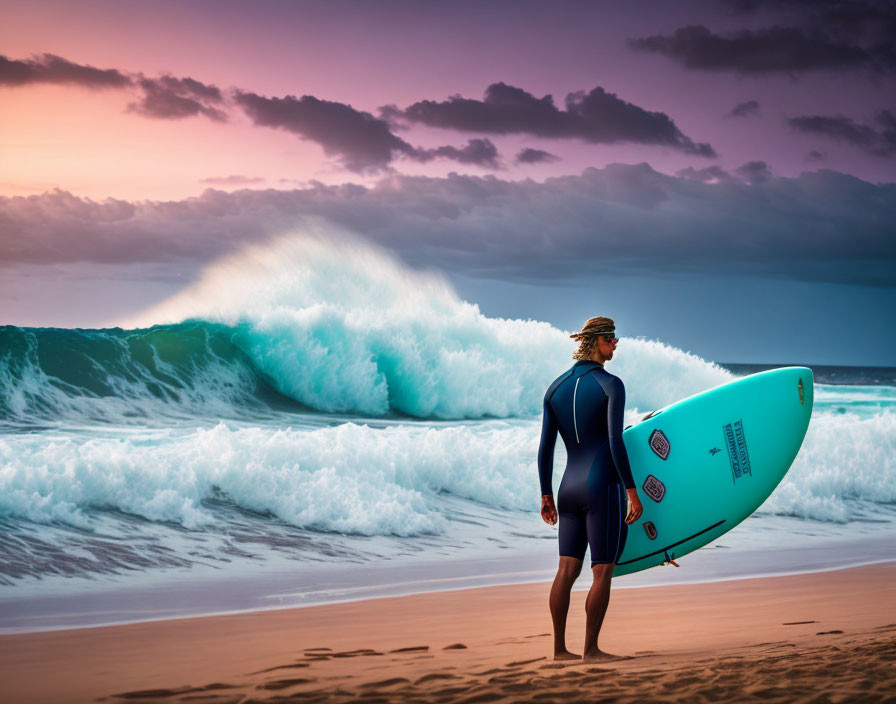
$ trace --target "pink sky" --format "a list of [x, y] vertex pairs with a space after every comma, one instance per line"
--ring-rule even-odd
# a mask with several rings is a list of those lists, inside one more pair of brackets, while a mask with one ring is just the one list
[[[836, 112], [867, 123], [883, 104], [873, 79], [840, 74], [742, 76], [721, 72], [688, 72], [662, 57], [628, 48], [626, 39], [664, 32], [699, 20], [719, 30], [756, 24], [759, 20], [706, 9], [706, 3], [681, 4], [676, 11], [657, 3], [636, 3], [623, 9], [606, 5], [577, 14], [573, 5], [553, 10], [529, 3], [519, 14], [497, 3], [490, 12], [440, 11], [433, 7], [414, 13], [409, 4], [353, 3], [341, 9], [325, 3], [4, 3], [0, 45], [6, 58], [19, 61], [47, 51], [75, 63], [154, 78], [165, 73], [271, 97], [311, 95], [375, 114], [382, 104], [405, 106], [422, 99], [443, 100], [455, 94], [478, 99], [489, 84], [500, 80], [539, 96], [551, 93], [560, 107], [567, 92], [600, 87], [645, 110], [664, 112], [691, 140], [711, 143], [720, 156], [710, 161], [662, 146], [629, 143], [596, 144], [523, 135], [473, 134], [414, 126], [398, 135], [416, 147], [461, 146], [472, 136], [492, 139], [509, 167], [498, 172], [502, 178], [533, 178], [580, 173], [583, 167], [646, 161], [663, 173], [718, 164], [729, 171], [752, 159], [766, 161], [776, 175], [792, 176], [820, 166], [841, 170], [871, 181], [893, 180], [892, 160], [866, 154], [846, 144], [795, 133], [781, 124], [787, 116]], [[174, 199], [197, 194], [209, 185], [202, 180], [237, 175], [265, 179], [261, 187], [284, 188], [305, 181], [372, 183], [373, 177], [347, 171], [316, 144], [287, 132], [254, 126], [240, 110], [230, 110], [228, 124], [218, 124], [200, 116], [176, 120], [149, 119], [127, 111], [136, 90], [93, 90], [75, 86], [35, 84], [0, 88], [4, 109], [0, 133], [5, 157], [0, 163], [0, 194], [25, 195], [58, 187], [90, 198]], [[402, 173], [443, 176], [452, 171], [482, 175], [495, 169], [448, 161], [418, 163], [402, 160], [391, 165]], [[513, 166], [512, 155], [528, 146], [561, 156], [560, 162]], [[759, 99], [761, 116], [737, 119], [723, 117], [736, 103]], [[806, 163], [813, 148], [827, 154], [823, 163]]]
[[[751, 5], [713, 0], [604, 2], [349, 0], [226, 0], [35, 2], [0, 1], [0, 325], [102, 325], [144, 308], [187, 285], [216, 257], [313, 215], [380, 243], [411, 264], [449, 271], [461, 294], [498, 316], [533, 316], [571, 327], [611, 290], [632, 334], [653, 335], [717, 359], [780, 361], [760, 339], [743, 348], [744, 327], [766, 329], [796, 359], [846, 360], [852, 350], [822, 355], [826, 310], [849, 316], [864, 333], [864, 360], [879, 363], [892, 355], [893, 333], [879, 324], [892, 307], [894, 154], [894, 66], [874, 49], [882, 23], [874, 15], [851, 27], [830, 19], [830, 3], [798, 4], [756, 0]], [[227, 120], [128, 109], [152, 94], [139, 80], [162, 86], [166, 77], [223, 93], [202, 108]], [[103, 89], [47, 82], [45, 53], [77, 66], [119, 72], [121, 84]], [[498, 83], [529, 97], [495, 122], [484, 92]], [[578, 91], [600, 98], [584, 118], [565, 107], [567, 95]], [[541, 149], [558, 159], [522, 165], [514, 157], [523, 149]], [[422, 100], [436, 104], [428, 122], [406, 110]], [[734, 106], [752, 101], [759, 106], [745, 117], [729, 117]], [[554, 99], [548, 119], [531, 106], [548, 94]], [[393, 104], [401, 120], [384, 122], [379, 108]], [[659, 39], [662, 52], [629, 44], [646, 38]], [[454, 95], [472, 102], [448, 119]], [[238, 91], [270, 110], [252, 113]], [[325, 110], [295, 118], [295, 106]], [[471, 141], [499, 156], [486, 160]], [[797, 34], [776, 40], [775, 27]], [[711, 166], [721, 183], [704, 182]], [[731, 291], [741, 309], [731, 315]]]

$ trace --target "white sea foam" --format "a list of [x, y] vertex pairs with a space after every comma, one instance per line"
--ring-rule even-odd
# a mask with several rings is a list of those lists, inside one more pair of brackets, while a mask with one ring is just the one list
[[211, 429], [201, 429], [185, 434], [156, 434], [152, 439], [136, 440], [131, 437], [80, 439], [26, 435], [0, 438], [0, 514], [24, 517], [41, 522], [59, 520], [86, 526], [88, 509], [113, 508], [157, 521], [173, 521], [195, 529], [213, 520], [200, 502], [219, 491], [243, 508], [273, 514], [297, 526], [338, 532], [405, 535], [441, 532], [445, 522], [432, 503], [440, 491], [509, 509], [525, 508], [538, 498], [532, 463], [537, 435], [531, 421], [519, 425], [459, 426], [449, 427], [397, 426], [375, 429], [350, 423], [312, 431], [263, 428], [230, 428], [222, 423]]
[[[0, 436], [0, 514], [45, 522], [57, 520], [86, 525], [92, 508], [111, 507], [156, 521], [173, 521], [195, 529], [214, 520], [201, 502], [221, 491], [241, 508], [271, 513], [294, 525], [312, 529], [370, 535], [414, 535], [443, 532], [445, 525], [438, 497], [445, 493], [506, 510], [531, 510], [538, 500], [535, 462], [539, 422], [530, 419], [434, 426], [424, 423], [373, 428], [353, 423], [313, 430], [278, 429], [270, 427], [233, 428], [222, 423], [210, 429], [157, 432], [142, 438], [132, 433], [116, 438], [31, 435]], [[870, 419], [830, 414], [815, 415], [798, 460], [761, 511], [829, 522], [844, 522], [891, 510], [896, 495], [896, 414], [888, 412]], [[556, 457], [555, 487], [559, 481], [565, 457], [561, 446]]]
[[823, 521], [840, 522], [866, 518], [880, 518], [876, 513], [879, 508], [889, 509], [889, 520], [895, 518], [893, 510], [896, 499], [896, 412], [886, 411], [871, 417], [826, 412], [813, 414], [804, 443], [794, 463], [782, 483], [763, 506], [761, 511]]

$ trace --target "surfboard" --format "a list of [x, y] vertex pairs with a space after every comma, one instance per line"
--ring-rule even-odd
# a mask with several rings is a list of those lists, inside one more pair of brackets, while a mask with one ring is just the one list
[[784, 367], [747, 376], [687, 398], [650, 413], [622, 433], [644, 512], [629, 528], [625, 547], [613, 572], [616, 577], [670, 562], [711, 542], [751, 515], [777, 487], [796, 457], [807, 431], [813, 403], [813, 372], [807, 367]]

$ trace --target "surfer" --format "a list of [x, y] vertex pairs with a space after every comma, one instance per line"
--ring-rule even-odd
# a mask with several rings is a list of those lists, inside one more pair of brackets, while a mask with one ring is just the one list
[[[554, 632], [554, 660], [578, 659], [566, 648], [565, 630], [572, 585], [581, 572], [586, 547], [590, 547], [593, 582], [586, 600], [586, 632], [582, 660], [592, 661], [615, 657], [599, 650], [597, 640], [609, 601], [612, 574], [626, 541], [628, 526], [640, 517], [643, 509], [636, 490], [622, 436], [625, 393], [622, 381], [604, 369], [603, 364], [612, 358], [617, 344], [614, 320], [604, 317], [593, 317], [587, 321], [580, 332], [570, 335], [580, 343], [572, 357], [578, 361], [550, 385], [544, 397], [542, 434], [538, 454], [538, 467], [542, 498], [541, 516], [551, 526], [559, 522], [559, 567], [549, 596]], [[558, 430], [564, 442], [568, 457], [555, 506], [552, 483], [554, 449]]]

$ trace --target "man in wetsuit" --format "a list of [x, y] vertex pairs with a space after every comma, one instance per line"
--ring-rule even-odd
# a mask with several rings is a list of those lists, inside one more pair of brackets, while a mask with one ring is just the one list
[[[543, 425], [538, 457], [538, 467], [542, 498], [541, 516], [552, 526], [559, 520], [559, 568], [550, 593], [550, 607], [554, 628], [554, 658], [558, 660], [575, 659], [579, 657], [568, 651], [565, 642], [565, 629], [572, 585], [580, 573], [586, 548], [590, 546], [593, 582], [586, 601], [586, 630], [583, 660], [592, 661], [614, 657], [599, 650], [597, 640], [608, 604], [612, 574], [626, 541], [628, 526], [641, 516], [642, 508], [633, 480], [626, 450], [622, 439], [625, 393], [622, 381], [604, 369], [603, 364], [612, 358], [617, 342], [613, 319], [597, 317], [588, 320], [580, 333], [570, 336], [581, 343], [573, 356], [578, 361], [551, 384], [544, 397]], [[568, 458], [555, 506], [552, 487], [553, 455], [558, 430], [564, 442]]]

